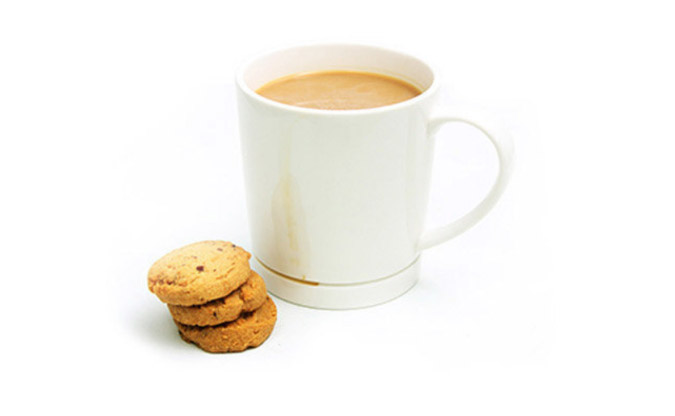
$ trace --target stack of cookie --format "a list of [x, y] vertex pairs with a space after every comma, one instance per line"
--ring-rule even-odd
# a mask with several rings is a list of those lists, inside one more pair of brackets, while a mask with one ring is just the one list
[[174, 250], [153, 264], [148, 274], [148, 287], [161, 301], [166, 303], [182, 338], [209, 352], [229, 352], [242, 351], [250, 347], [256, 347], [263, 343], [271, 333], [276, 321], [276, 306], [267, 294], [264, 280], [249, 267], [250, 254], [233, 243], [222, 241], [203, 241]]

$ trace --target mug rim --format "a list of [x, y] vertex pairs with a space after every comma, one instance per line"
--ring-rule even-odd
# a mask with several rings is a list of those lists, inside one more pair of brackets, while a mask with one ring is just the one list
[[[431, 96], [439, 88], [439, 82], [437, 72], [432, 65], [413, 55], [389, 48], [369, 44], [353, 43], [301, 43], [277, 48], [257, 54], [243, 62], [237, 70], [235, 80], [239, 89], [250, 98], [256, 100], [261, 103], [282, 110], [311, 115], [347, 116], [372, 114], [393, 111], [413, 106]], [[266, 56], [303, 47], [364, 47], [395, 54], [418, 61], [429, 70], [432, 76], [432, 83], [420, 94], [408, 100], [388, 105], [370, 108], [342, 110], [320, 109], [295, 106], [272, 100], [261, 95], [248, 86], [244, 80], [244, 76], [248, 69], [257, 61]]]

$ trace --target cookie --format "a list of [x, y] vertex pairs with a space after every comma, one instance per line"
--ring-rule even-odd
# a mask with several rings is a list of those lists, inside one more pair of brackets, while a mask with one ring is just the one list
[[186, 325], [176, 322], [180, 335], [184, 340], [195, 344], [205, 351], [217, 353], [224, 352], [239, 352], [251, 347], [256, 347], [263, 343], [271, 333], [276, 321], [277, 315], [276, 305], [268, 296], [262, 306], [254, 311], [243, 314], [237, 320], [214, 326], [203, 327]]
[[265, 282], [256, 272], [251, 271], [248, 280], [239, 288], [227, 296], [201, 305], [188, 306], [168, 305], [169, 310], [175, 321], [179, 322], [186, 325], [211, 326], [231, 321], [237, 319], [242, 312], [249, 312], [259, 308], [265, 301], [267, 297]]
[[148, 273], [148, 288], [162, 301], [170, 304], [186, 306], [206, 303], [213, 300], [227, 296], [246, 281], [251, 273], [248, 262], [251, 255], [240, 247], [226, 241], [204, 241], [185, 246], [169, 253], [153, 264]]

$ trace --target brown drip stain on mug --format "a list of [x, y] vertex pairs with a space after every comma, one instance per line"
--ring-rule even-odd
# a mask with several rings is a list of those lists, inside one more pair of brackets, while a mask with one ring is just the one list
[[265, 84], [256, 91], [260, 95], [278, 102], [300, 107], [330, 110], [346, 110], [374, 108], [402, 102], [420, 95], [422, 91], [413, 85], [397, 78], [385, 75], [368, 72], [337, 70], [330, 71], [319, 71], [299, 73], [279, 78]]

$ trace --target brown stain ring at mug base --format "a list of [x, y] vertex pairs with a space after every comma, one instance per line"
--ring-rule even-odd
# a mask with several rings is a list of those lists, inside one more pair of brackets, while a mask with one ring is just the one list
[[256, 257], [256, 259], [261, 266], [273, 273], [279, 276], [292, 281], [295, 282], [307, 285], [314, 286], [319, 286], [319, 283], [305, 280], [307, 276], [303, 276], [303, 278], [298, 278], [287, 275], [280, 272], [272, 269], [265, 265], [260, 259]]

